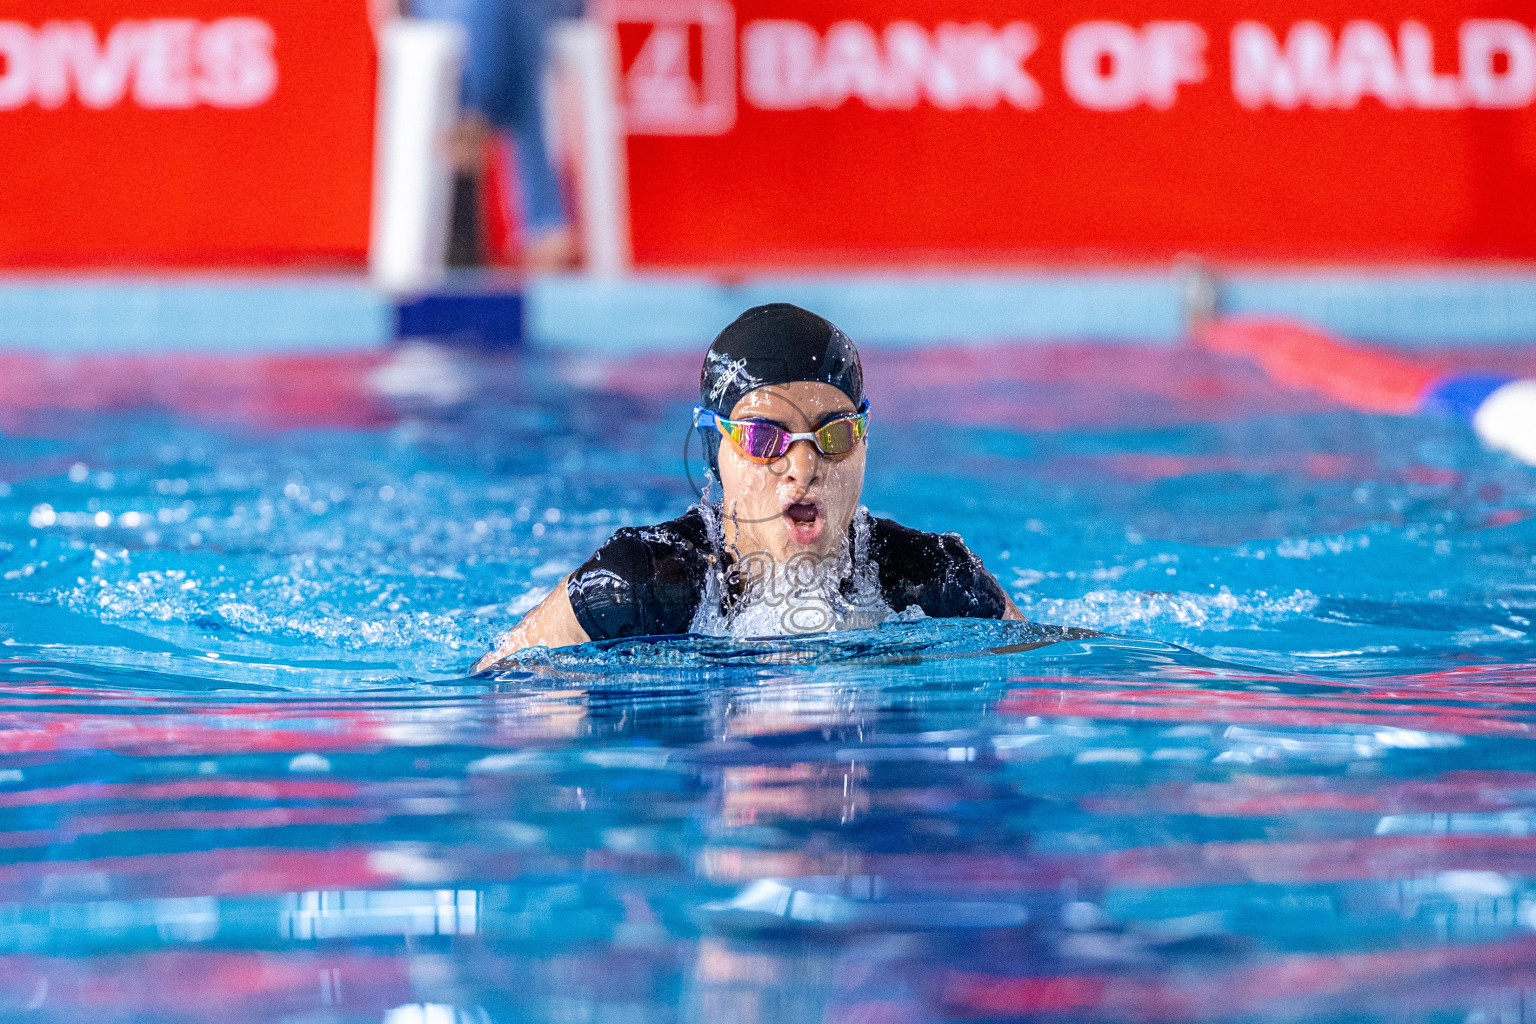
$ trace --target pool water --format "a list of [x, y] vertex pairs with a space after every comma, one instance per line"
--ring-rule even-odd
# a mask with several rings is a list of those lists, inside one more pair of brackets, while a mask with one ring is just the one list
[[[890, 1024], [929, 1021], [1536, 1021], [1536, 471], [1481, 448], [1464, 424], [1359, 414], [1270, 384], [1252, 366], [1195, 352], [1069, 344], [867, 352], [873, 418], [865, 501], [874, 514], [962, 535], [1037, 625], [928, 619], [811, 638], [607, 643], [528, 655], [493, 677], [467, 678], [470, 662], [617, 527], [675, 517], [695, 499], [683, 461], [695, 358], [473, 357], [416, 349], [393, 357], [279, 360], [94, 359], [63, 363], [0, 357], [0, 1020], [51, 1022], [722, 1022]], [[1465, 354], [1531, 373], [1531, 353]]]

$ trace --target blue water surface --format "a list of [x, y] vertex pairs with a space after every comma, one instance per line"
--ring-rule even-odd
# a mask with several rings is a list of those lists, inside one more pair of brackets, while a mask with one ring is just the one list
[[929, 619], [807, 639], [622, 641], [525, 654], [494, 676], [467, 677], [469, 663], [617, 527], [675, 517], [695, 499], [683, 461], [694, 360], [494, 359], [421, 352], [340, 402], [307, 398], [302, 368], [262, 377], [231, 363], [227, 409], [159, 388], [93, 405], [61, 396], [0, 414], [0, 1020], [51, 1022], [558, 1022], [1361, 1021], [1536, 1021], [1536, 471], [1482, 448], [1462, 423], [1362, 414], [1273, 388], [1247, 366], [1194, 353], [1001, 346], [988, 352], [868, 353], [873, 421], [865, 501], [875, 514], [965, 536], [1034, 624]]

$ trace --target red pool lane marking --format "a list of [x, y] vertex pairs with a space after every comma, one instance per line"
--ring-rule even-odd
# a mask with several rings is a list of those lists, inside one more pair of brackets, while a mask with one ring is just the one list
[[[1150, 701], [1199, 705], [1225, 704], [1286, 709], [1323, 709], [1404, 711], [1464, 714], [1474, 709], [1461, 704], [1424, 704], [1423, 699], [1430, 696], [1447, 701], [1461, 701], [1471, 704], [1485, 702], [1516, 704], [1536, 698], [1536, 690], [1528, 687], [1472, 695], [1463, 693], [1437, 691], [1425, 692], [1377, 690], [1361, 694], [1357, 691], [1347, 691], [1338, 697], [1186, 687], [1123, 688], [1117, 686], [1096, 688], [1090, 691], [1058, 691], [1066, 694], [1081, 693], [1088, 699], [1143, 702]], [[1008, 703], [1016, 695], [1025, 696], [1048, 691], [1020, 690], [1010, 692], [998, 708], [1008, 711]], [[1400, 703], [1405, 700], [1416, 701], [1410, 704]], [[1536, 714], [1536, 708], [1524, 709]]]
[[180, 800], [201, 797], [264, 800], [342, 800], [354, 798], [361, 792], [358, 785], [348, 782], [278, 780], [269, 782], [230, 780], [191, 781], [147, 784], [90, 782], [43, 789], [0, 792], [0, 808], [106, 801]]
[[[403, 722], [383, 707], [348, 710], [333, 706], [286, 704], [247, 708], [215, 706], [203, 714], [182, 711], [160, 715], [145, 714], [126, 717], [69, 711], [12, 711], [0, 713], [0, 754], [37, 754], [78, 750], [107, 751], [136, 756], [213, 756], [232, 753], [289, 753], [312, 752], [368, 753], [441, 740], [441, 734], [429, 727], [419, 740], [411, 733], [415, 723]], [[503, 745], [523, 744], [537, 735], [517, 735], [501, 730], [494, 741]], [[287, 722], [315, 722], [312, 728], [293, 728]]]
[[[1429, 715], [1413, 708], [1399, 710], [1390, 705], [1365, 705], [1379, 711], [1372, 715], [1294, 710], [1295, 699], [1261, 699], [1266, 695], [1221, 693], [1217, 691], [1179, 691], [1159, 695], [1123, 691], [1085, 697], [1069, 691], [1047, 692], [1014, 691], [996, 707], [1001, 714], [1047, 717], [1075, 717], [1125, 721], [1188, 721], [1236, 724], [1324, 728], [1333, 727], [1396, 728], [1464, 735], [1495, 735], [1532, 736], [1536, 728], [1529, 722], [1487, 716], [1486, 710], [1476, 715], [1452, 707]], [[1316, 701], [1321, 706], [1337, 706], [1331, 701]]]
[[384, 819], [384, 813], [370, 809], [333, 807], [309, 808], [279, 808], [258, 809], [166, 811], [67, 817], [58, 828], [26, 831], [0, 831], [0, 849], [16, 849], [58, 845], [86, 836], [149, 831], [210, 831], [278, 828], [307, 825], [350, 825], [371, 823]]
[[[238, 896], [311, 891], [369, 890], [482, 885], [525, 878], [530, 870], [542, 874], [584, 870], [582, 856], [534, 853], [531, 859], [508, 849], [474, 850], [435, 847], [425, 855], [401, 851], [399, 844], [387, 843], [377, 848], [357, 845], [330, 845], [323, 838], [317, 847], [232, 846], [182, 852], [92, 858], [35, 860], [0, 865], [0, 898], [21, 902], [98, 899], [101, 876], [111, 879], [113, 893], [125, 893], [137, 898], [192, 896]], [[442, 878], [443, 868], [473, 882], [456, 882]], [[674, 860], [666, 868], [673, 875], [683, 870]], [[49, 850], [47, 856], [65, 855], [67, 851]], [[201, 836], [197, 841], [218, 840], [219, 836]], [[644, 874], [656, 865], [640, 864]]]
[[1103, 1004], [1113, 980], [1103, 976], [1006, 977], [950, 971], [942, 984], [940, 1000], [943, 1005], [975, 1014], [998, 1015], [1057, 1012], [1094, 1007]]
[[189, 714], [184, 721], [122, 721], [88, 713], [0, 713], [0, 751], [8, 754], [79, 749], [138, 753], [204, 754], [335, 750], [358, 751], [393, 745], [387, 734], [387, 726], [381, 723], [345, 721], [332, 730], [301, 730], [282, 728], [276, 721], [267, 726], [224, 728], [195, 724]]
[[[1536, 773], [1467, 771], [1448, 773], [1431, 781], [1374, 783], [1363, 793], [1360, 782], [1329, 776], [1241, 776], [1228, 782], [1163, 783], [1138, 792], [1134, 797], [1088, 797], [1079, 803], [1084, 810], [1097, 814], [1141, 816], [1149, 812], [1186, 813], [1220, 817], [1265, 816], [1333, 811], [1377, 814], [1400, 813], [1490, 813], [1523, 808], [1536, 792]], [[1338, 791], [1329, 787], [1350, 786], [1354, 791]]]
[[[1152, 810], [1168, 813], [1191, 814], [1214, 817], [1245, 817], [1327, 812], [1384, 813], [1388, 810], [1399, 811], [1406, 809], [1381, 796], [1323, 792], [1240, 797], [1192, 796], [1185, 799], [1166, 797], [1160, 800], [1125, 800], [1094, 798], [1081, 801], [1080, 806], [1090, 813], [1102, 815], [1125, 815], [1138, 816]], [[1455, 810], [1468, 810], [1464, 806]]]
[[[1439, 699], [1508, 701], [1536, 699], [1536, 667], [1528, 664], [1473, 664], [1428, 672], [1350, 680], [1331, 679], [1299, 673], [1273, 674], [1258, 670], [1239, 672], [1189, 665], [1170, 665], [1165, 667], [1167, 674], [1198, 681], [1309, 684], [1376, 696], [1391, 696], [1399, 694], [1429, 694]], [[1141, 681], [1085, 675], [1021, 675], [1008, 678], [1013, 683], [1067, 684], [1092, 687], [1110, 683], [1117, 687], [1148, 692], [1169, 687], [1165, 680]], [[1229, 690], [1185, 690], [1179, 692], [1238, 692]]]
[[1083, 693], [1138, 694], [1163, 698], [1179, 696], [1211, 696], [1211, 700], [1265, 700], [1308, 707], [1308, 702], [1325, 701], [1330, 703], [1358, 695], [1369, 698], [1373, 707], [1377, 701], [1431, 698], [1444, 701], [1487, 702], [1506, 704], [1536, 701], [1536, 667], [1523, 664], [1483, 664], [1405, 675], [1375, 677], [1359, 680], [1334, 680], [1300, 674], [1276, 675], [1255, 671], [1238, 675], [1196, 666], [1168, 666], [1172, 674], [1198, 682], [1231, 683], [1301, 683], [1340, 690], [1340, 698], [1258, 692], [1249, 690], [1217, 689], [1204, 686], [1171, 686], [1164, 680], [1140, 681], [1080, 675], [1019, 675], [1008, 678], [1010, 683], [1036, 683], [1041, 691], [1064, 685], [1084, 688]]
[[[1475, 985], [1490, 972], [1498, 971], [1501, 988], [1535, 975], [1536, 940], [1522, 939], [1503, 943], [1404, 949], [1385, 952], [1322, 956], [1297, 954], [1211, 974], [1194, 973], [1148, 978], [1089, 975], [1046, 977], [1010, 977], [958, 971], [948, 972], [939, 988], [939, 1000], [947, 1009], [972, 1016], [1003, 1017], [1034, 1013], [1097, 1009], [1132, 1020], [1159, 1021], [1225, 1016], [1293, 1000], [1335, 995], [1354, 989], [1369, 990], [1385, 985], [1399, 986], [1408, 979], [1450, 971], [1466, 972], [1464, 976], [1439, 987], [1438, 997], [1446, 997]], [[1429, 991], [1421, 990], [1414, 1000], [1436, 1002]]]
[[[1164, 786], [1136, 798], [1090, 797], [1079, 802], [1081, 809], [1093, 814], [1139, 816], [1149, 812], [1192, 814], [1217, 817], [1240, 817], [1335, 811], [1378, 814], [1408, 810], [1435, 809], [1436, 805], [1427, 808], [1404, 806], [1403, 802], [1383, 793], [1348, 793], [1321, 791], [1281, 793], [1255, 793], [1242, 791], [1241, 786], [1223, 787], [1219, 784], [1197, 784], [1185, 787]], [[1456, 811], [1505, 809], [1484, 807], [1470, 808], [1462, 801], [1449, 809]], [[1306, 780], [1320, 786], [1335, 784], [1335, 779], [1314, 777]], [[1466, 793], [1454, 794], [1465, 799]]]
[[171, 950], [136, 953], [97, 953], [88, 958], [27, 954], [0, 956], [0, 992], [6, 1005], [25, 1006], [38, 991], [45, 993], [47, 1009], [109, 1007], [119, 1013], [129, 1007], [137, 1014], [158, 1013], [166, 1021], [205, 1019], [208, 1010], [217, 1010], [220, 1022], [269, 1021], [295, 1011], [319, 1009], [324, 982], [343, 995], [349, 1010], [378, 1012], [411, 1001], [409, 957], [328, 950], [230, 952]]
[[763, 855], [706, 852], [706, 878], [719, 883], [747, 883], [766, 876], [798, 876], [818, 874], [877, 874], [906, 891], [967, 899], [1016, 897], [1033, 892], [1051, 892], [1070, 881], [1088, 886], [1191, 887], [1250, 883], [1299, 884], [1398, 879], [1439, 871], [1476, 870], [1526, 875], [1536, 854], [1536, 836], [1438, 835], [1374, 835], [1327, 841], [1274, 842], [1259, 840], [1132, 848], [1079, 856], [1048, 851], [1033, 855], [896, 854], [800, 855], [770, 851]]
[[161, 853], [76, 860], [25, 862], [0, 866], [0, 894], [11, 900], [36, 900], [43, 897], [45, 886], [58, 887], [59, 881], [71, 877], [105, 875], [122, 883], [123, 891], [139, 893], [147, 897], [208, 895], [229, 896], [316, 890], [378, 889], [400, 884], [401, 878], [375, 869], [370, 848], [339, 846], [321, 850], [255, 847], [234, 847], [179, 853]]
[[1410, 877], [1429, 871], [1463, 870], [1528, 871], [1531, 857], [1536, 853], [1536, 836], [1410, 835], [1406, 836], [1371, 836], [1342, 840], [1278, 843], [1261, 841], [1217, 842], [1162, 848], [1142, 848], [1105, 854], [1098, 876], [1113, 884], [1157, 888], [1185, 885], [1209, 885], [1254, 882], [1284, 884], [1333, 882]]
[[13, 433], [25, 427], [27, 415], [46, 409], [97, 410], [167, 409], [218, 421], [250, 421], [274, 427], [305, 426], [363, 427], [391, 423], [395, 416], [368, 386], [368, 376], [388, 354], [373, 352], [296, 356], [214, 356], [189, 354], [48, 356], [0, 351], [0, 426]]

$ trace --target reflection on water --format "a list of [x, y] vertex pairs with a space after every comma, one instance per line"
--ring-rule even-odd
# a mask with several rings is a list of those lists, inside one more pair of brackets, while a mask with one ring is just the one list
[[[957, 527], [1035, 617], [1076, 626], [921, 621], [826, 637], [740, 643], [706, 639], [531, 653], [491, 678], [461, 675], [489, 637], [620, 522], [662, 518], [688, 499], [672, 465], [673, 403], [625, 392], [585, 365], [538, 393], [368, 429], [243, 430], [151, 413], [84, 414], [67, 424], [8, 419], [0, 460], [0, 1019], [42, 1022], [500, 1024], [512, 1021], [902, 1024], [931, 1021], [1536, 1021], [1536, 573], [1531, 471], [1480, 451], [1456, 425], [1367, 419], [1307, 406], [1234, 422], [1203, 419], [1198, 395], [1158, 392], [1151, 419], [1072, 419], [1079, 391], [1028, 383], [1033, 415], [1079, 426], [1051, 435], [1016, 424], [941, 435], [893, 416], [871, 461], [871, 506], [920, 525]], [[943, 376], [885, 367], [887, 386], [943, 390]], [[983, 389], [1002, 404], [1021, 370]]]
[[1500, 684], [1530, 675], [1527, 664], [1340, 683], [1280, 678], [1146, 642], [1090, 639], [1001, 654], [914, 653], [928, 624], [903, 624], [883, 655], [876, 635], [861, 659], [724, 666], [699, 653], [692, 683], [658, 651], [647, 668], [610, 649], [586, 654], [590, 674], [616, 662], [627, 679], [557, 689], [527, 670], [438, 698], [202, 701], [167, 692], [91, 695], [12, 681], [5, 694], [10, 767], [1, 789], [0, 948], [5, 1012], [40, 1020], [723, 1020], [740, 1021], [991, 1020], [1045, 1015], [1081, 1020], [1502, 1019], [1508, 994], [1536, 984], [1536, 772], [1529, 735], [1536, 713], [1529, 691], [1497, 701]]

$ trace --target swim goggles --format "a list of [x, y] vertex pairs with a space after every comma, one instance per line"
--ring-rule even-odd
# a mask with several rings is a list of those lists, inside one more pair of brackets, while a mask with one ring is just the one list
[[834, 414], [810, 432], [798, 433], [788, 431], [775, 422], [756, 419], [734, 420], [723, 417], [700, 405], [693, 409], [693, 426], [704, 430], [713, 427], [734, 443], [744, 456], [755, 463], [768, 464], [785, 455], [795, 441], [810, 440], [823, 456], [838, 457], [849, 454], [866, 435], [869, 417], [869, 403], [867, 398], [855, 412]]

